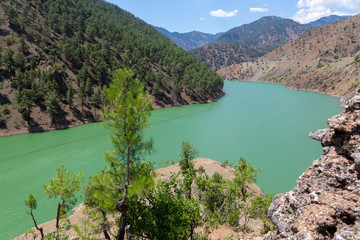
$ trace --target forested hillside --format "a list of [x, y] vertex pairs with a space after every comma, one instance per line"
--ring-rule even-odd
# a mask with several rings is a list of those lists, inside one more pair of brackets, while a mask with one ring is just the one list
[[239, 43], [233, 42], [235, 43], [217, 43], [206, 45], [202, 47], [188, 51], [192, 54], [201, 62], [206, 65], [210, 69], [217, 70], [224, 67], [244, 62], [251, 61], [263, 55], [263, 53], [261, 52], [246, 46]]
[[9, 1], [1, 1], [0, 16], [1, 27], [0, 29], [1, 57], [0, 71], [1, 75], [0, 86], [0, 130], [3, 134], [12, 130], [24, 132], [55, 128], [61, 128], [98, 120], [97, 109], [106, 104], [102, 89], [112, 80], [112, 72], [118, 68], [131, 68], [135, 76], [145, 84], [155, 107], [161, 107], [209, 101], [222, 95], [223, 81], [216, 73], [208, 70], [193, 57], [140, 19], [112, 4], [94, 0], [13, 0]]

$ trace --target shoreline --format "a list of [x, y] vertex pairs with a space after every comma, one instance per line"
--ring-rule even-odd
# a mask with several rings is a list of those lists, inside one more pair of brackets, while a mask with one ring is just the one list
[[332, 97], [339, 98], [341, 103], [345, 102], [348, 99], [352, 97], [348, 95], [345, 96], [333, 94], [327, 92], [319, 91], [321, 90], [311, 89], [297, 88], [290, 86], [286, 86], [286, 83], [280, 82], [264, 81], [258, 80], [254, 81], [250, 80], [239, 80], [236, 79], [232, 80], [223, 80], [226, 81], [230, 81], [249, 82], [256, 82], [274, 84], [280, 84], [284, 87], [295, 91], [301, 91], [312, 92], [320, 94], [325, 95]]
[[[59, 125], [51, 127], [51, 125], [46, 125], [36, 128], [32, 129], [26, 128], [28, 129], [16, 129], [8, 130], [6, 129], [1, 132], [0, 133], [0, 138], [2, 138], [19, 135], [34, 133], [39, 133], [52, 131], [57, 130], [62, 130], [71, 128], [84, 125], [86, 124], [93, 123], [102, 122], [101, 120], [97, 121], [97, 120], [93, 121], [85, 121], [87, 122], [75, 121], [73, 122], [69, 125]], [[189, 105], [200, 104], [204, 104], [211, 103], [222, 97], [226, 95], [222, 90], [222, 92], [218, 94], [214, 94], [217, 96], [206, 101], [202, 101], [204, 102], [198, 101], [199, 102], [193, 101], [187, 104], [179, 105], [168, 105], [162, 106], [155, 104], [153, 104], [153, 110], [164, 108], [176, 107]]]
[[[76, 121], [69, 125], [60, 125], [52, 127], [47, 125], [40, 129], [19, 129], [0, 132], [0, 138], [26, 134], [33, 133], [39, 133], [57, 130], [62, 130], [80, 126], [91, 123], [103, 122], [100, 120], [88, 121], [86, 122]], [[286, 86], [286, 83], [278, 82], [266, 81], [256, 80], [258, 81], [244, 80], [239, 80], [235, 79], [233, 80], [223, 80], [226, 81], [253, 82], [267, 83], [272, 84], [280, 84], [284, 87], [296, 91], [301, 91], [312, 92], [333, 97], [338, 98], [340, 102], [339, 105], [341, 106], [344, 102], [352, 96], [342, 96], [329, 93], [314, 89], [309, 89], [297, 88], [290, 86]], [[177, 107], [189, 105], [200, 104], [204, 104], [211, 103], [222, 97], [226, 96], [225, 92], [221, 92], [218, 96], [207, 101], [202, 102], [198, 102], [194, 101], [187, 104], [177, 105], [161, 106], [153, 103], [153, 110], [164, 108]]]

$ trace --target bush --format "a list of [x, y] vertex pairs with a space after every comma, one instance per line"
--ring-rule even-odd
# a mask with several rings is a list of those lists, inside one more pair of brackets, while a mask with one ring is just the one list
[[7, 127], [7, 120], [2, 118], [1, 117], [0, 115], [0, 128], [2, 129], [6, 129]]

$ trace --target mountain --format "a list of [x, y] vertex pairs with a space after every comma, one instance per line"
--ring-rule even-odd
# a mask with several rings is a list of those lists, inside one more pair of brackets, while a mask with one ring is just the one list
[[237, 42], [247, 46], [252, 47], [258, 50], [262, 50], [266, 52], [269, 52], [278, 47], [290, 41], [295, 39], [299, 36], [303, 34], [311, 29], [311, 27], [301, 24], [289, 19], [286, 19], [274, 16], [268, 16], [260, 19], [249, 24], [246, 24], [239, 27], [234, 28], [226, 32], [215, 39], [213, 43], [222, 43]]
[[349, 17], [352, 17], [350, 16], [346, 16], [330, 15], [331, 16], [323, 17], [315, 21], [309, 23], [306, 25], [313, 27], [313, 28], [330, 24], [334, 23], [338, 21], [340, 21]]
[[189, 53], [193, 54], [199, 61], [206, 65], [210, 69], [218, 70], [223, 67], [244, 62], [251, 61], [263, 55], [261, 52], [238, 43], [234, 42], [235, 43], [217, 43], [209, 44], [199, 48], [189, 51]]
[[260, 81], [279, 82], [284, 83], [286, 87], [295, 89], [315, 91], [340, 97], [352, 94], [359, 88], [360, 65], [360, 41], [358, 37], [360, 34], [360, 14], [335, 23], [313, 29], [293, 41], [278, 48], [254, 62], [249, 62], [220, 69], [218, 73], [225, 79], [253, 81]]
[[[218, 36], [213, 42], [218, 44], [217, 49], [220, 45], [224, 46], [220, 48], [226, 48], [228, 52], [235, 52], [233, 59], [239, 59], [239, 61], [233, 61], [229, 63], [220, 56], [216, 54], [211, 54], [207, 52], [207, 49], [212, 49], [212, 47], [203, 46], [198, 50], [193, 50], [191, 53], [195, 54], [196, 58], [201, 62], [205, 64], [215, 62], [222, 63], [224, 64], [219, 64], [212, 68], [216, 70], [223, 67], [228, 66], [228, 64], [240, 63], [242, 59], [249, 59], [254, 60], [258, 57], [270, 52], [276, 48], [286, 43], [295, 39], [311, 29], [311, 27], [301, 24], [289, 19], [285, 19], [274, 16], [267, 16], [269, 17], [264, 17], [254, 22], [234, 28]], [[244, 51], [238, 51], [232, 47], [238, 48], [239, 44], [242, 45], [242, 48], [252, 49], [251, 54], [243, 55]]]
[[112, 80], [112, 72], [119, 68], [130, 68], [136, 77], [142, 81], [150, 94], [154, 107], [162, 107], [211, 101], [222, 94], [223, 81], [219, 76], [202, 65], [191, 55], [177, 46], [151, 26], [129, 13], [112, 4], [95, 0], [52, 0], [34, 1], [15, 0], [2, 2], [0, 10], [0, 45], [1, 49], [0, 76], [0, 136], [19, 132], [38, 131], [57, 128], [63, 128], [99, 120], [97, 110], [106, 104], [102, 90]]
[[194, 49], [212, 42], [220, 33], [213, 35], [215, 34], [210, 34], [197, 31], [194, 31], [186, 33], [170, 32], [167, 30], [163, 28], [159, 27], [155, 27], [155, 29], [159, 31], [161, 33], [166, 36], [172, 41], [178, 45], [178, 46], [187, 51], [193, 49]]

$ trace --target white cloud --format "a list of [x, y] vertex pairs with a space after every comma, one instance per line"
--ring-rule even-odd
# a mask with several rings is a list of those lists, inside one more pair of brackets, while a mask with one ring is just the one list
[[212, 16], [217, 17], [231, 17], [235, 16], [238, 12], [238, 10], [228, 11], [230, 12], [225, 12], [224, 10], [220, 9], [219, 9], [215, 11], [211, 11], [208, 13]]
[[301, 23], [307, 23], [319, 19], [319, 18], [331, 15], [352, 15], [351, 13], [335, 10], [339, 8], [346, 11], [348, 10], [351, 11], [360, 11], [360, 0], [298, 0], [297, 6], [299, 9], [292, 18]]
[[259, 12], [268, 12], [269, 11], [268, 8], [261, 8], [253, 7], [248, 10], [252, 13]]
[[201, 21], [205, 20], [205, 18], [201, 17], [200, 19]]

